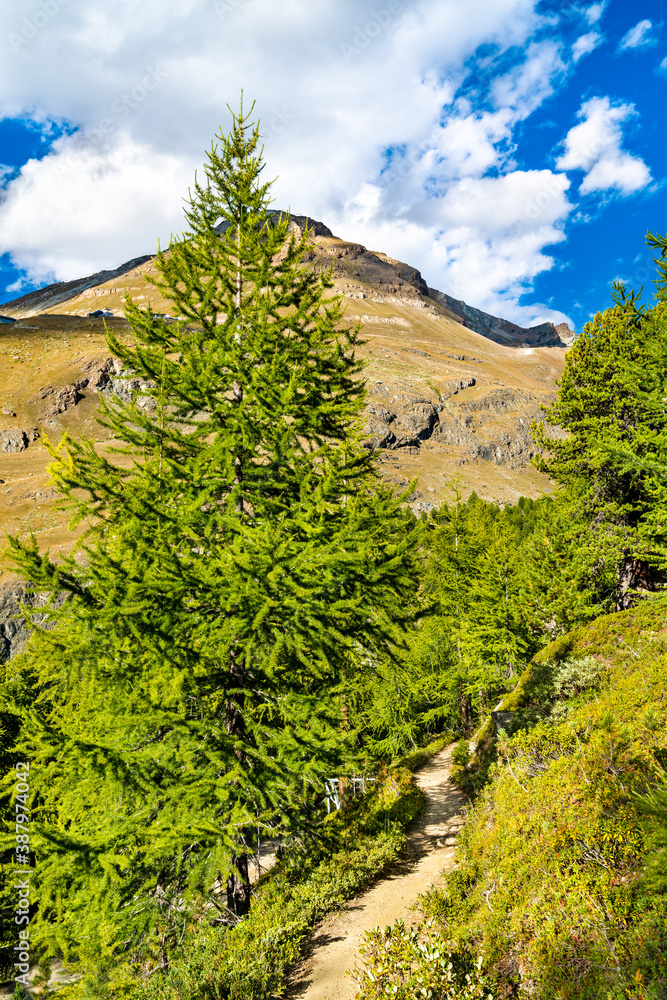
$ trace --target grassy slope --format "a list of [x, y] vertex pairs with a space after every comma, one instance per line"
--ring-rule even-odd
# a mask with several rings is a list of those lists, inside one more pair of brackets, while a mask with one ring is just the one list
[[[459, 861], [444, 890], [435, 890], [425, 899], [425, 911], [442, 925], [445, 935], [484, 954], [487, 967], [500, 980], [497, 994], [540, 998], [663, 997], [667, 995], [667, 899], [648, 885], [644, 870], [649, 857], [652, 820], [641, 812], [639, 796], [658, 781], [667, 759], [667, 632], [664, 601], [651, 601], [626, 612], [605, 617], [556, 641], [539, 654], [503, 707], [515, 711], [522, 728], [510, 739], [483, 740], [480, 773], [488, 769], [492, 781], [480, 794], [461, 837]], [[556, 681], [569, 657], [585, 664], [568, 672], [591, 680], [591, 665], [601, 673], [593, 691], [578, 691], [576, 682], [564, 687], [569, 701], [558, 700]]]
[[[449, 421], [466, 421], [475, 441], [499, 440], [531, 422], [530, 418], [554, 391], [554, 381], [562, 373], [565, 351], [560, 348], [518, 348], [499, 345], [461, 326], [438, 305], [415, 294], [412, 299], [384, 293], [351, 277], [338, 277], [335, 290], [346, 295], [347, 316], [352, 323], [361, 317], [369, 343], [360, 351], [368, 363], [366, 374], [371, 391], [379, 382], [391, 391], [378, 401], [389, 406], [394, 393], [399, 403], [412, 397], [436, 402], [440, 395], [448, 396], [452, 382], [473, 376], [478, 384], [445, 399]], [[40, 426], [56, 441], [63, 429], [74, 435], [85, 432], [103, 444], [106, 435], [94, 423], [97, 395], [84, 389], [83, 400], [58, 418], [58, 422], [45, 427], [39, 417], [38, 390], [49, 383], [58, 387], [81, 378], [85, 362], [107, 356], [103, 320], [86, 319], [89, 309], [110, 308], [120, 315], [125, 291], [142, 304], [163, 312], [169, 308], [156, 289], [146, 283], [146, 275], [155, 275], [152, 261], [75, 298], [47, 309], [42, 315], [26, 315], [7, 306], [2, 310], [20, 319], [15, 325], [0, 327], [0, 407], [16, 413], [15, 417], [0, 411], [0, 430]], [[382, 453], [385, 477], [403, 485], [417, 477], [424, 501], [437, 502], [443, 498], [445, 483], [461, 471], [465, 493], [475, 489], [481, 496], [502, 501], [516, 500], [520, 495], [535, 496], [550, 488], [550, 480], [529, 465], [505, 466], [470, 457], [470, 446], [429, 439], [419, 447]], [[43, 548], [67, 548], [72, 541], [65, 516], [54, 511], [47, 473], [48, 455], [39, 442], [21, 453], [0, 455], [0, 529], [24, 535], [33, 530]], [[511, 404], [483, 408], [486, 397], [510, 389], [515, 399]], [[316, 250], [327, 260], [343, 241], [325, 238], [316, 241]], [[125, 322], [120, 317], [111, 321], [117, 336], [130, 335]]]

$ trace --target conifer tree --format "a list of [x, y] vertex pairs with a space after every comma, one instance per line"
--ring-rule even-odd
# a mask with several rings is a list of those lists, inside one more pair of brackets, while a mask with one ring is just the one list
[[[633, 379], [646, 417], [642, 423], [635, 440], [603, 442], [602, 451], [617, 462], [623, 475], [633, 474], [641, 476], [648, 490], [653, 492], [653, 503], [644, 520], [645, 530], [664, 551], [667, 540], [664, 511], [666, 499], [664, 491], [667, 480], [667, 424], [665, 420], [665, 395], [664, 374], [667, 369], [667, 237], [648, 232], [647, 244], [660, 252], [654, 259], [660, 276], [656, 281], [656, 304], [646, 317], [645, 326], [647, 335], [644, 339], [642, 355], [630, 368], [629, 377]], [[646, 381], [647, 368], [653, 377]]]
[[17, 745], [34, 763], [33, 838], [38, 859], [39, 941], [73, 959], [121, 953], [138, 963], [165, 968], [193, 918], [240, 918], [250, 906], [248, 861], [260, 838], [302, 830], [322, 783], [348, 754], [341, 704], [351, 670], [394, 656], [412, 609], [415, 573], [411, 522], [392, 492], [379, 484], [372, 456], [359, 445], [359, 416], [365, 394], [356, 352], [360, 330], [344, 323], [341, 297], [331, 296], [332, 278], [301, 265], [309, 234], [294, 235], [288, 218], [269, 211], [269, 185], [263, 182], [259, 131], [241, 107], [228, 137], [220, 134], [186, 203], [187, 233], [157, 255], [158, 286], [178, 320], [174, 323], [128, 300], [125, 309], [135, 337], [131, 346], [109, 334], [109, 346], [129, 371], [152, 381], [154, 406], [146, 397], [103, 403], [101, 421], [112, 433], [121, 459], [99, 453], [90, 439], [64, 439], [53, 452], [52, 479], [86, 533], [77, 553], [57, 564], [30, 542], [11, 539], [12, 557], [37, 590], [52, 594], [48, 627], [36, 626], [25, 655], [13, 661], [3, 696], [25, 719]]
[[614, 567], [596, 567], [595, 542], [582, 524], [574, 519], [569, 498], [561, 491], [538, 501], [536, 519], [531, 532], [522, 542], [517, 557], [519, 576], [519, 599], [524, 621], [538, 645], [546, 643], [609, 610], [615, 587]]
[[[467, 503], [463, 501], [459, 481], [452, 483], [453, 502], [442, 506], [433, 519], [434, 531], [430, 541], [430, 556], [425, 579], [426, 590], [436, 599], [438, 624], [434, 631], [440, 644], [448, 636], [449, 684], [454, 684], [460, 709], [460, 724], [465, 732], [472, 727], [473, 718], [469, 647], [472, 586], [479, 569], [479, 563], [488, 541], [488, 533], [496, 513], [495, 508], [482, 502], [473, 494]], [[427, 634], [434, 632], [432, 625]]]
[[[521, 547], [531, 536], [537, 515], [530, 500], [502, 510], [495, 504], [482, 501], [473, 493], [464, 503], [457, 483], [453, 487], [453, 503], [443, 505], [431, 518], [424, 586], [431, 603], [431, 612], [417, 632], [411, 648], [425, 688], [438, 694], [432, 700], [431, 716], [467, 733], [488, 708], [490, 700], [525, 663], [538, 645], [530, 633], [522, 598]], [[423, 718], [430, 718], [425, 705]]]
[[432, 516], [427, 540], [428, 550], [424, 581], [425, 592], [432, 603], [432, 614], [425, 619], [413, 645], [413, 653], [434, 694], [431, 712], [452, 726], [468, 733], [474, 722], [474, 701], [479, 703], [480, 693], [498, 684], [497, 671], [486, 651], [480, 649], [476, 629], [481, 624], [479, 597], [480, 576], [499, 512], [496, 505], [483, 502], [473, 494], [464, 503], [459, 482], [452, 485], [452, 502], [441, 506]]
[[520, 598], [520, 530], [513, 526], [510, 511], [502, 511], [494, 520], [484, 552], [480, 559], [470, 591], [471, 612], [469, 616], [467, 654], [475, 669], [471, 671], [471, 684], [476, 684], [479, 691], [483, 692], [511, 678], [522, 669], [532, 653], [530, 638]]
[[[540, 451], [536, 464], [567, 489], [572, 518], [581, 525], [580, 541], [589, 548], [591, 567], [603, 575], [611, 565], [615, 573], [613, 601], [618, 609], [628, 606], [632, 590], [650, 588], [655, 581], [655, 569], [664, 564], [664, 541], [657, 537], [653, 521], [656, 508], [664, 508], [664, 490], [641, 470], [642, 459], [650, 464], [652, 455], [664, 440], [667, 421], [664, 400], [667, 390], [667, 328], [664, 322], [664, 304], [661, 299], [653, 310], [640, 305], [638, 296], [617, 284], [614, 288], [614, 306], [588, 322], [567, 355], [556, 402], [544, 412], [547, 422], [568, 432], [566, 436], [556, 437], [548, 433], [543, 420], [533, 425], [533, 435]], [[621, 460], [622, 454], [635, 456], [634, 465]]]

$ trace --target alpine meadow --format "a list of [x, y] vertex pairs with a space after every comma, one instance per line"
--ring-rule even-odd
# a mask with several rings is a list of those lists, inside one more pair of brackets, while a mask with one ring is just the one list
[[[667, 627], [667, 236], [647, 235], [658, 268], [654, 301], [617, 283], [609, 307], [595, 315], [569, 347], [555, 395], [531, 426], [535, 467], [552, 481], [549, 493], [502, 503], [479, 495], [459, 472], [431, 508], [414, 511], [415, 481], [401, 489], [383, 473], [382, 449], [364, 427], [369, 395], [362, 322], [351, 318], [329, 267], [313, 254], [313, 233], [273, 208], [258, 125], [242, 103], [227, 135], [220, 130], [185, 201], [186, 231], [157, 253], [152, 284], [170, 314], [125, 296], [126, 333], [108, 323], [106, 338], [120, 378], [142, 382], [128, 397], [100, 392], [98, 417], [111, 445], [67, 433], [48, 442], [51, 483], [77, 543], [68, 555], [52, 553], [33, 535], [9, 534], [6, 560], [24, 581], [30, 639], [0, 672], [2, 797], [11, 820], [2, 837], [2, 967], [8, 980], [15, 970], [15, 818], [20, 805], [30, 824], [30, 977], [13, 995], [76, 1000], [256, 1000], [300, 996], [297, 977], [323, 919], [389, 875], [410, 877], [410, 838], [431, 808], [418, 774], [429, 761], [446, 760], [448, 784], [467, 796], [454, 862], [419, 898], [421, 917], [368, 928], [359, 963], [343, 985], [361, 1000], [503, 1000], [660, 1000], [667, 997]], [[17, 800], [16, 768], [29, 761], [30, 801]], [[268, 844], [273, 861], [260, 869]]]

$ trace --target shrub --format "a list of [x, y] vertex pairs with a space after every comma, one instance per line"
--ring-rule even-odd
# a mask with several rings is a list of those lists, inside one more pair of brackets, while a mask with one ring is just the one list
[[444, 939], [434, 923], [429, 921], [415, 928], [407, 928], [399, 921], [383, 931], [378, 928], [366, 933], [360, 952], [366, 964], [365, 970], [351, 973], [357, 985], [356, 1000], [413, 1000], [423, 997], [433, 1000], [493, 1000], [497, 995], [493, 989], [491, 980], [483, 970], [483, 959], [474, 957], [464, 949], [453, 949]]

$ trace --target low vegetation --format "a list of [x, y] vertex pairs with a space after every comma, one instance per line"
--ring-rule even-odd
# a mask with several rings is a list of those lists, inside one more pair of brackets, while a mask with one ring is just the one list
[[[289, 844], [271, 872], [264, 876], [255, 893], [249, 916], [234, 924], [202, 919], [191, 929], [189, 948], [170, 968], [141, 983], [129, 965], [119, 969], [114, 962], [57, 993], [60, 1000], [111, 1000], [121, 996], [135, 1000], [262, 1000], [281, 995], [285, 974], [301, 955], [315, 923], [362, 890], [401, 855], [405, 841], [404, 830], [421, 814], [425, 799], [406, 766], [401, 766], [384, 771], [366, 795], [352, 800], [339, 812], [331, 813], [314, 842]], [[418, 753], [420, 764], [443, 746], [442, 738]]]
[[667, 761], [667, 694], [664, 681], [667, 658], [666, 602], [662, 598], [598, 620], [555, 641], [538, 655], [502, 707], [514, 713], [508, 730], [483, 740], [480, 757], [467, 766], [487, 778], [459, 839], [458, 863], [442, 888], [434, 888], [422, 900], [428, 922], [418, 935], [399, 926], [370, 936], [367, 943], [367, 972], [361, 977], [360, 1000], [383, 996], [418, 997], [422, 981], [433, 997], [470, 996], [640, 1000], [655, 1000], [667, 991], [667, 898], [665, 880], [665, 765]]

